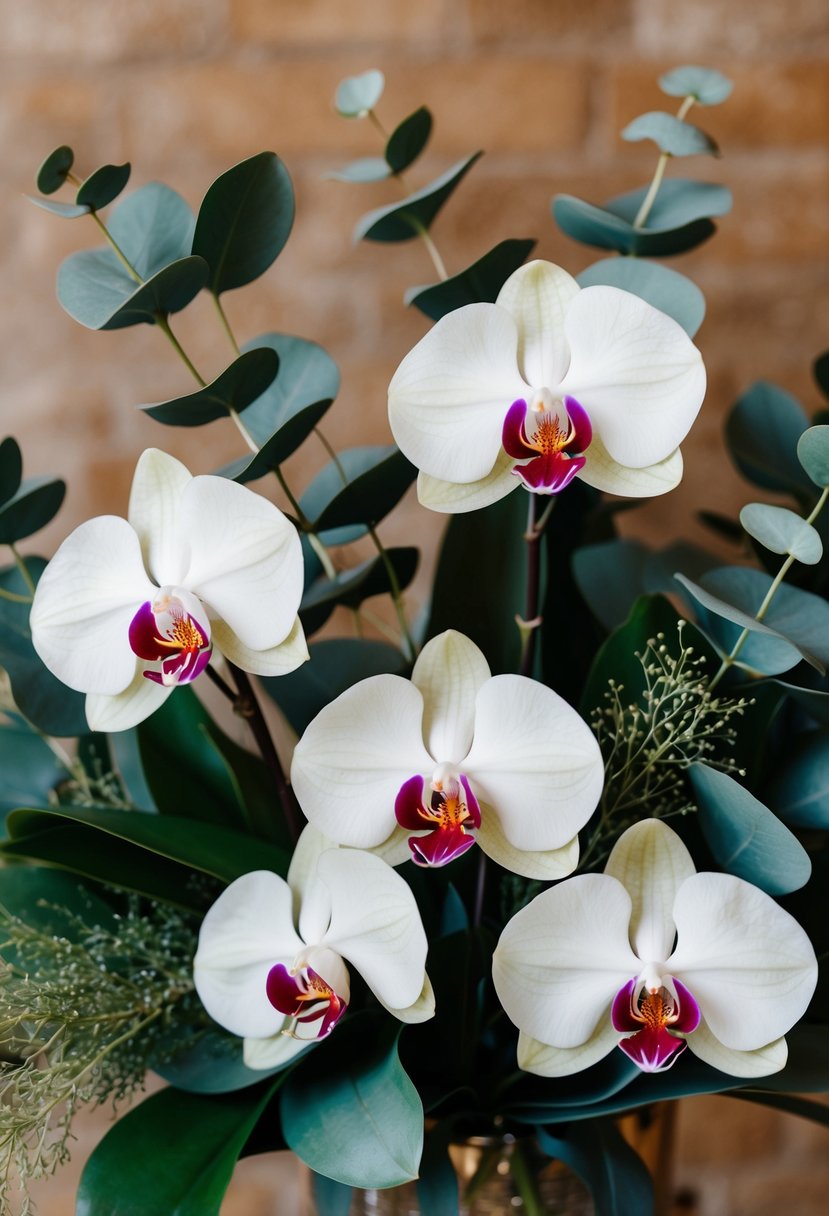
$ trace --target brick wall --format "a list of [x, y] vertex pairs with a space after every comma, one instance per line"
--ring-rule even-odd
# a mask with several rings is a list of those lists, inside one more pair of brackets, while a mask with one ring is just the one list
[[[655, 540], [680, 532], [702, 539], [691, 517], [696, 505], [734, 512], [749, 493], [730, 473], [719, 439], [722, 416], [736, 393], [757, 376], [776, 380], [817, 408], [809, 367], [829, 336], [829, 294], [826, 290], [829, 175], [829, 15], [823, 0], [570, 0], [302, 0], [74, 0], [0, 0], [0, 138], [0, 214], [5, 272], [0, 279], [3, 423], [22, 443], [28, 474], [58, 472], [70, 478], [68, 505], [38, 544], [47, 552], [79, 521], [100, 511], [123, 512], [135, 457], [146, 445], [163, 445], [203, 472], [239, 453], [232, 427], [219, 422], [196, 434], [161, 429], [133, 407], [189, 390], [188, 377], [156, 332], [145, 327], [108, 334], [86, 332], [64, 315], [54, 299], [54, 272], [62, 256], [97, 241], [88, 221], [62, 222], [23, 202], [40, 159], [59, 142], [75, 146], [81, 171], [130, 158], [135, 185], [161, 177], [196, 206], [210, 182], [230, 164], [268, 147], [284, 156], [296, 183], [299, 219], [278, 266], [253, 287], [225, 299], [239, 337], [279, 328], [317, 339], [343, 368], [343, 390], [325, 428], [335, 444], [386, 441], [385, 387], [400, 358], [428, 326], [423, 317], [402, 307], [403, 289], [434, 277], [422, 246], [353, 246], [349, 234], [360, 213], [393, 197], [386, 185], [358, 188], [327, 180], [325, 174], [348, 158], [380, 151], [370, 126], [336, 118], [330, 100], [340, 77], [381, 66], [389, 84], [379, 112], [388, 127], [423, 101], [434, 110], [436, 126], [430, 150], [411, 178], [421, 184], [479, 146], [487, 152], [433, 230], [450, 270], [457, 270], [506, 236], [537, 236], [539, 253], [577, 272], [595, 258], [560, 234], [549, 217], [549, 197], [560, 190], [597, 200], [647, 181], [655, 160], [646, 145], [624, 145], [617, 132], [635, 114], [662, 104], [655, 77], [680, 61], [719, 66], [736, 80], [732, 100], [700, 117], [727, 153], [721, 162], [693, 162], [690, 171], [730, 185], [736, 204], [713, 241], [674, 263], [705, 289], [710, 311], [699, 336], [712, 384], [702, 416], [686, 447], [686, 481], [673, 495], [625, 518], [625, 527]], [[688, 1104], [681, 1117], [679, 1181], [694, 1188], [703, 1216], [790, 1211], [806, 1216], [822, 1211], [827, 1180], [824, 1135], [738, 1102], [713, 1098]], [[204, 374], [217, 373], [227, 355], [210, 309], [199, 306], [176, 327]], [[419, 541], [432, 552], [438, 527], [411, 503], [383, 527], [389, 542]], [[261, 1169], [249, 1193], [234, 1191], [233, 1212], [266, 1213]], [[299, 487], [324, 455], [310, 443], [287, 471]], [[57, 1184], [45, 1191], [42, 1216], [73, 1211]], [[812, 1171], [811, 1191], [801, 1193], [805, 1165]]]

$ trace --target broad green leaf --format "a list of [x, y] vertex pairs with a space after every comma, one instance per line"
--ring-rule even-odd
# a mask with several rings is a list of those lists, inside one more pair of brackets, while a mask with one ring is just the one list
[[458, 162], [431, 183], [407, 197], [401, 202], [385, 206], [366, 214], [358, 223], [354, 232], [354, 241], [362, 239], [383, 242], [400, 242], [416, 238], [423, 230], [427, 230], [444, 204], [482, 153], [476, 153]]
[[420, 1175], [417, 1181], [417, 1196], [421, 1211], [432, 1216], [459, 1216], [459, 1176], [449, 1155], [452, 1127], [450, 1121], [430, 1128], [426, 1134], [420, 1166]]
[[386, 79], [381, 71], [374, 69], [345, 79], [338, 85], [335, 96], [335, 108], [344, 117], [362, 117], [374, 108], [382, 95]]
[[170, 1088], [148, 1098], [119, 1119], [92, 1153], [81, 1176], [75, 1216], [138, 1216], [218, 1216], [239, 1155], [282, 1081], [278, 1078], [253, 1088], [218, 1097], [187, 1093]]
[[811, 875], [811, 865], [808, 855], [795, 837], [770, 810], [732, 777], [701, 762], [694, 762], [688, 771], [698, 803], [700, 826], [715, 860], [728, 872], [753, 884], [770, 895], [786, 894], [803, 886]]
[[775, 772], [769, 794], [769, 800], [774, 810], [785, 822], [801, 828], [820, 829], [829, 828], [829, 738], [825, 731], [815, 731], [796, 741], [793, 747], [788, 748]]
[[[0, 665], [9, 675], [15, 704], [26, 718], [47, 735], [62, 737], [80, 735], [88, 729], [84, 710], [85, 700], [83, 694], [71, 690], [57, 679], [45, 666], [33, 649], [29, 624], [30, 604], [26, 602], [15, 602], [0, 597]], [[0, 588], [22, 597], [30, 594], [17, 566], [0, 569]], [[36, 584], [46, 565], [45, 558], [27, 557], [25, 561], [31, 577]]]
[[716, 105], [726, 100], [732, 92], [733, 84], [725, 75], [714, 69], [692, 65], [682, 65], [659, 77], [659, 86], [666, 95], [681, 97], [692, 96], [699, 105]]
[[720, 155], [718, 147], [711, 137], [693, 124], [686, 122], [667, 112], [653, 111], [641, 115], [628, 124], [621, 133], [623, 139], [629, 142], [638, 142], [646, 139], [653, 141], [662, 152], [674, 157], [683, 157], [701, 154]]
[[72, 219], [90, 214], [91, 208], [87, 205], [74, 204], [32, 195], [27, 195], [28, 200], [37, 206], [61, 218]]
[[803, 432], [797, 443], [797, 455], [801, 464], [812, 481], [822, 488], [829, 486], [829, 425], [820, 425], [811, 427]]
[[262, 447], [278, 434], [282, 441], [273, 451], [271, 458], [278, 464], [292, 454], [307, 435], [337, 395], [340, 384], [340, 375], [336, 363], [319, 344], [309, 340], [284, 334], [266, 333], [245, 344], [244, 352], [262, 348], [275, 351], [279, 359], [279, 374], [266, 391], [247, 410], [244, 423], [255, 441]]
[[146, 811], [158, 810], [147, 784], [140, 755], [137, 731], [133, 729], [116, 732], [108, 736], [108, 740], [115, 769], [125, 790], [127, 798], [132, 805]]
[[741, 475], [765, 489], [792, 494], [800, 501], [812, 502], [815, 496], [814, 485], [800, 464], [797, 453], [798, 442], [810, 423], [802, 406], [791, 394], [771, 383], [758, 381], [740, 396], [727, 417], [725, 432], [732, 457]]
[[[338, 604], [355, 609], [366, 599], [391, 592], [390, 578], [383, 556], [378, 554], [357, 566], [340, 573], [333, 579], [323, 576], [315, 581], [303, 596], [299, 611], [306, 634], [314, 634], [325, 622]], [[386, 558], [393, 568], [400, 590], [404, 590], [414, 578], [420, 553], [415, 547], [393, 547], [386, 550]]]
[[[662, 183], [641, 235], [649, 233], [663, 233], [689, 226], [698, 221], [710, 222], [711, 219], [728, 213], [732, 207], [732, 194], [726, 186], [694, 180], [672, 177]], [[615, 197], [605, 204], [606, 209], [633, 224], [647, 192], [647, 188], [643, 187]], [[645, 254], [646, 248], [641, 246], [633, 251]]]
[[171, 263], [138, 286], [126, 271], [111, 250], [93, 250], [75, 253], [63, 262], [58, 272], [57, 289], [59, 302], [72, 317], [85, 327], [96, 330], [118, 329], [142, 323], [154, 324], [159, 314], [167, 315], [185, 308], [205, 286], [208, 275], [207, 264], [199, 257], [190, 257]]
[[216, 296], [255, 280], [271, 266], [285, 245], [293, 224], [295, 208], [293, 186], [285, 166], [275, 153], [263, 152], [244, 161], [222, 174], [209, 188], [200, 208], [193, 237], [192, 254], [202, 257], [209, 267], [208, 288]]
[[426, 146], [431, 133], [433, 122], [431, 113], [425, 106], [421, 106], [398, 125], [392, 133], [387, 142], [385, 152], [385, 158], [393, 173], [400, 173], [406, 170], [417, 158]]
[[311, 661], [285, 676], [261, 678], [260, 682], [268, 694], [280, 708], [297, 734], [301, 734], [321, 709], [358, 681], [380, 673], [403, 674], [407, 666], [405, 658], [400, 651], [386, 643], [357, 638], [313, 642], [309, 648]]
[[502, 241], [476, 262], [459, 273], [439, 283], [411, 288], [405, 293], [404, 302], [408, 305], [413, 305], [433, 320], [438, 320], [447, 313], [466, 304], [477, 302], [494, 302], [506, 279], [522, 264], [532, 251], [536, 242], [528, 239], [522, 240], [515, 239]]
[[738, 1091], [726, 1096], [767, 1106], [783, 1112], [801, 1117], [829, 1127], [829, 1108], [823, 1103], [802, 1098], [795, 1095], [749, 1091]]
[[241, 412], [264, 393], [276, 378], [280, 361], [273, 350], [262, 348], [243, 353], [211, 383], [193, 393], [157, 404], [139, 406], [142, 410], [157, 421], [167, 425], [194, 427], [229, 416], [231, 411]]
[[214, 471], [218, 475], [245, 484], [263, 478], [278, 469], [283, 460], [300, 445], [325, 414], [332, 402], [323, 401], [304, 408], [298, 416], [288, 421], [282, 429], [263, 444], [256, 453], [240, 457]]
[[111, 203], [123, 191], [130, 177], [131, 166], [128, 162], [121, 165], [106, 165], [93, 172], [79, 187], [76, 197], [76, 204], [89, 207], [93, 210], [99, 210]]
[[613, 250], [625, 255], [650, 256], [666, 256], [692, 249], [706, 240], [714, 233], [715, 227], [709, 218], [701, 218], [664, 229], [656, 229], [650, 224], [645, 228], [635, 229], [631, 221], [615, 213], [609, 204], [602, 208], [570, 195], [556, 195], [552, 205], [553, 216], [560, 228], [571, 238], [589, 246]]
[[321, 1175], [312, 1172], [312, 1190], [317, 1216], [349, 1216], [353, 1192], [353, 1188]]
[[627, 1142], [613, 1120], [594, 1120], [588, 1125], [577, 1123], [557, 1133], [541, 1127], [537, 1129], [538, 1142], [543, 1151], [566, 1164], [588, 1187], [595, 1203], [596, 1216], [630, 1216], [634, 1211], [640, 1216], [652, 1216], [654, 1209], [653, 1184], [648, 1170], [639, 1156]]
[[39, 168], [36, 179], [37, 188], [46, 195], [56, 192], [65, 182], [74, 162], [74, 154], [71, 147], [64, 145], [57, 148], [47, 156]]
[[816, 564], [822, 558], [823, 548], [819, 533], [799, 515], [789, 509], [760, 503], [751, 503], [743, 507], [740, 513], [740, 521], [745, 531], [771, 552], [791, 555], [804, 564]]
[[645, 570], [649, 555], [647, 548], [637, 540], [617, 538], [609, 541], [583, 547], [577, 550], [572, 559], [573, 574], [579, 590], [595, 616], [608, 631], [626, 621], [633, 605], [645, 589]]
[[154, 182], [142, 187], [125, 198], [109, 217], [109, 231], [140, 277], [146, 280], [171, 263], [187, 258], [190, 254], [195, 221], [190, 207], [180, 195], [162, 183]]
[[48, 806], [58, 783], [69, 778], [66, 770], [58, 764], [54, 754], [44, 740], [26, 721], [11, 713], [4, 713], [0, 723], [0, 771], [3, 775], [0, 790], [0, 814], [22, 805]]
[[180, 1027], [175, 1027], [182, 1047], [171, 1056], [166, 1048], [163, 1060], [151, 1063], [152, 1070], [179, 1090], [200, 1094], [220, 1094], [248, 1088], [282, 1070], [285, 1066], [263, 1070], [247, 1068], [243, 1059], [243, 1041], [212, 1025], [208, 1030], [199, 1033], [192, 1044], [183, 1036]]
[[350, 448], [340, 452], [336, 462], [332, 461], [321, 470], [300, 498], [300, 507], [316, 532], [354, 524], [375, 524], [382, 520], [397, 504], [416, 477], [417, 470], [394, 445]]
[[62, 912], [79, 917], [89, 926], [113, 929], [117, 924], [112, 906], [90, 887], [81, 883], [77, 877], [55, 869], [32, 866], [11, 866], [0, 869], [0, 905], [6, 911], [22, 920], [28, 925], [72, 939], [75, 932], [72, 922]]
[[8, 437], [0, 443], [0, 507], [6, 503], [17, 494], [21, 484], [22, 476], [22, 456], [19, 445], [13, 437]]
[[353, 183], [367, 183], [379, 181], [388, 178], [392, 175], [392, 169], [384, 157], [367, 157], [355, 160], [346, 165], [341, 169], [329, 172], [326, 176], [330, 179]]
[[391, 1026], [388, 1017], [356, 1016], [338, 1029], [337, 1042], [327, 1041], [294, 1070], [283, 1087], [280, 1104], [283, 1132], [288, 1145], [312, 1170], [347, 1185], [385, 1189], [416, 1178], [423, 1144], [423, 1108], [416, 1089], [401, 1065], [396, 1046], [401, 1029]]
[[47, 476], [25, 479], [14, 494], [0, 508], [0, 544], [12, 544], [37, 532], [52, 520], [62, 505], [66, 490], [66, 482]]
[[635, 294], [679, 323], [690, 337], [694, 336], [702, 323], [705, 313], [705, 298], [699, 288], [688, 278], [659, 264], [632, 257], [618, 257], [602, 260], [590, 266], [576, 278], [581, 286], [610, 285]]

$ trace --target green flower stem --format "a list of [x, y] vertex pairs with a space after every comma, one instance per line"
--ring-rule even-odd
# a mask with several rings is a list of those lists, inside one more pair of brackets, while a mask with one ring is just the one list
[[[643, 228], [649, 216], [655, 201], [667, 167], [668, 162], [671, 158], [670, 153], [661, 152], [654, 175], [647, 193], [633, 222], [634, 230]], [[685, 97], [676, 115], [679, 120], [684, 119], [696, 100], [693, 94]]]
[[486, 855], [479, 845], [478, 850], [478, 868], [476, 882], [475, 898], [472, 924], [474, 928], [480, 927], [482, 921], [487, 871], [487, 860]]
[[525, 1156], [525, 1149], [520, 1139], [514, 1142], [512, 1154], [509, 1159], [510, 1168], [519, 1195], [523, 1202], [522, 1210], [525, 1216], [545, 1216], [546, 1208], [539, 1194], [535, 1178]]
[[14, 603], [22, 603], [31, 604], [33, 600], [33, 596], [29, 595], [22, 595], [11, 592], [0, 587], [0, 599], [2, 599]]
[[[771, 584], [755, 616], [755, 620], [762, 622], [770, 607], [775, 595], [792, 565], [798, 559], [789, 553]], [[730, 653], [724, 657], [709, 686], [709, 691], [713, 691], [736, 660], [751, 632], [748, 628], [744, 628], [734, 644]], [[829, 497], [829, 485], [823, 490], [814, 508], [806, 520], [807, 524], [812, 525], [820, 514]]]
[[241, 354], [241, 350], [231, 328], [225, 312], [218, 294], [212, 292], [212, 297], [222, 326], [234, 350], [237, 357]]
[[[35, 583], [22, 556], [14, 543], [10, 543], [9, 546], [18, 569], [32, 597], [35, 595]], [[17, 597], [10, 593], [6, 593], [7, 598], [12, 598], [19, 599], [26, 603], [25, 597]]]
[[523, 538], [527, 546], [527, 577], [525, 611], [524, 617], [515, 616], [521, 637], [521, 650], [519, 664], [520, 675], [531, 676], [534, 667], [536, 637], [543, 620], [539, 613], [540, 579], [540, 541], [556, 503], [553, 496], [542, 514], [538, 515], [537, 494], [530, 493], [527, 527]]

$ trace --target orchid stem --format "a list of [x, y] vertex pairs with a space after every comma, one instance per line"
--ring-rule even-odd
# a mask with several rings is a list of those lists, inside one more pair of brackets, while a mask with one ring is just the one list
[[546, 509], [541, 518], [537, 518], [537, 495], [530, 493], [527, 528], [524, 537], [527, 547], [527, 575], [525, 613], [524, 618], [516, 617], [522, 641], [519, 671], [521, 675], [531, 677], [534, 665], [536, 637], [542, 621], [539, 611], [540, 577], [540, 540], [550, 514], [550, 508]]
[[481, 925], [483, 913], [483, 908], [486, 884], [486, 872], [487, 874], [486, 855], [478, 846], [478, 865], [473, 916], [473, 927], [477, 928]]
[[[654, 175], [645, 197], [633, 222], [633, 228], [638, 230], [643, 228], [650, 214], [662, 182], [671, 154], [666, 152], [661, 152]], [[677, 119], [683, 120], [695, 102], [693, 94], [685, 97], [676, 115]]]
[[[32, 597], [35, 595], [35, 584], [24, 559], [17, 549], [15, 543], [10, 543], [9, 546], [20, 574], [28, 589]], [[23, 597], [14, 596], [15, 600], [19, 598], [22, 602], [26, 602]], [[14, 593], [5, 593], [9, 598], [13, 597]]]

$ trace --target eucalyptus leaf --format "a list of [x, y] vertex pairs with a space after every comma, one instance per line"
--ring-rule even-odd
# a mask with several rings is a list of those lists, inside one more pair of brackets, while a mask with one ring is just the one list
[[829, 351], [826, 351], [816, 359], [813, 365], [813, 372], [816, 383], [825, 397], [829, 398]]
[[340, 373], [333, 359], [317, 342], [285, 334], [264, 333], [244, 345], [245, 352], [263, 348], [273, 350], [279, 358], [279, 374], [266, 391], [247, 410], [244, 424], [261, 448], [276, 435], [282, 436], [282, 443], [272, 450], [278, 465], [298, 447], [336, 397], [340, 386]]
[[355, 609], [367, 598], [392, 592], [386, 561], [390, 563], [400, 590], [405, 589], [415, 576], [420, 551], [413, 547], [391, 548], [385, 550], [385, 559], [379, 554], [358, 565], [339, 574], [333, 579], [324, 576], [316, 580], [303, 596], [299, 611], [306, 634], [314, 634], [325, 622], [338, 604]]
[[78, 205], [86, 206], [93, 210], [99, 210], [115, 200], [127, 185], [131, 172], [131, 164], [125, 163], [121, 165], [106, 165], [93, 172], [79, 187], [75, 200]]
[[275, 380], [279, 369], [279, 358], [272, 349], [260, 348], [242, 354], [211, 383], [193, 393], [161, 403], [138, 407], [154, 419], [166, 425], [193, 427], [230, 416], [232, 410], [239, 413], [262, 395]]
[[293, 224], [295, 208], [293, 187], [286, 168], [277, 155], [271, 152], [263, 152], [244, 161], [222, 174], [209, 188], [200, 208], [193, 238], [192, 253], [204, 259], [209, 268], [208, 287], [215, 296], [255, 280], [271, 266], [285, 245]]
[[638, 142], [646, 139], [653, 141], [662, 152], [673, 157], [684, 157], [701, 154], [720, 155], [719, 148], [713, 139], [697, 127], [669, 113], [661, 111], [652, 111], [639, 116], [626, 126], [622, 132], [622, 138], [629, 142]]
[[745, 531], [771, 552], [791, 555], [804, 564], [816, 564], [822, 558], [823, 548], [819, 533], [799, 515], [789, 509], [760, 503], [751, 503], [743, 507], [740, 513], [740, 521]]
[[392, 169], [384, 157], [367, 157], [354, 160], [340, 169], [329, 172], [326, 176], [331, 179], [352, 183], [371, 183], [389, 178], [392, 174]]
[[65, 182], [74, 162], [74, 153], [71, 147], [64, 145], [55, 149], [48, 155], [39, 168], [36, 179], [37, 188], [45, 195], [55, 193]]
[[647, 1168], [611, 1119], [591, 1121], [588, 1126], [577, 1122], [562, 1131], [542, 1128], [537, 1129], [538, 1144], [543, 1151], [561, 1161], [580, 1177], [590, 1191], [595, 1204], [596, 1216], [630, 1216], [634, 1211], [640, 1216], [652, 1216], [654, 1209], [653, 1183]]
[[[58, 783], [67, 779], [68, 773], [60, 766], [46, 741], [22, 718], [6, 711], [0, 721], [0, 770], [3, 776], [0, 792], [0, 815], [22, 805], [48, 806], [54, 795], [54, 790]], [[0, 869], [0, 879], [4, 872]]]
[[715, 69], [693, 65], [682, 65], [659, 77], [659, 86], [664, 93], [671, 96], [683, 97], [692, 96], [697, 104], [706, 105], [715, 105], [727, 100], [733, 89], [733, 84], [725, 75]]
[[[648, 217], [644, 231], [653, 233], [679, 229], [698, 221], [709, 221], [730, 212], [733, 202], [731, 191], [723, 185], [676, 177], [672, 177], [662, 183]], [[614, 197], [604, 205], [608, 210], [633, 224], [648, 191], [647, 186]], [[642, 247], [635, 252], [646, 253]]]
[[829, 735], [824, 731], [815, 731], [797, 741], [792, 749], [788, 749], [776, 769], [769, 793], [769, 800], [775, 812], [787, 823], [796, 827], [823, 830], [829, 828]]
[[802, 433], [797, 444], [797, 456], [804, 469], [813, 482], [822, 488], [829, 486], [829, 425], [820, 425], [811, 427]]
[[72, 254], [59, 268], [57, 280], [58, 299], [64, 309], [83, 326], [96, 330], [118, 329], [142, 323], [154, 324], [158, 318], [182, 310], [205, 287], [209, 268], [200, 257], [188, 257], [171, 263], [140, 284], [127, 273], [114, 253], [109, 250], [92, 250]]
[[37, 206], [61, 218], [72, 219], [90, 214], [92, 208], [87, 205], [80, 205], [76, 203], [69, 203], [33, 195], [27, 195], [28, 200]]
[[482, 153], [476, 153], [458, 162], [431, 183], [407, 197], [403, 201], [374, 210], [361, 218], [354, 231], [354, 241], [363, 239], [381, 242], [400, 242], [413, 239], [429, 228], [441, 208]]
[[65, 497], [66, 485], [62, 480], [46, 476], [25, 479], [11, 498], [0, 507], [0, 544], [12, 544], [35, 533], [48, 524], [59, 511]]
[[649, 554], [646, 546], [633, 539], [616, 538], [610, 541], [583, 547], [577, 550], [572, 560], [573, 574], [579, 590], [593, 613], [608, 631], [623, 623], [629, 616], [632, 606], [644, 590], [645, 569]]
[[385, 152], [385, 158], [392, 171], [396, 174], [405, 171], [419, 156], [428, 142], [431, 133], [433, 122], [431, 113], [425, 106], [421, 106], [398, 125], [392, 133], [387, 142]]
[[16, 495], [21, 486], [22, 474], [22, 453], [16, 440], [12, 437], [8, 437], [0, 443], [0, 506], [5, 504]]
[[466, 304], [478, 302], [494, 302], [505, 281], [526, 260], [537, 242], [530, 239], [515, 239], [502, 241], [481, 258], [461, 272], [439, 283], [411, 288], [405, 293], [404, 302], [408, 305], [413, 305], [433, 320], [438, 320], [447, 313]]
[[741, 474], [750, 481], [764, 489], [792, 494], [800, 501], [810, 502], [814, 500], [814, 485], [800, 464], [797, 452], [799, 440], [809, 424], [805, 410], [791, 394], [771, 383], [758, 381], [741, 395], [727, 416], [725, 431], [732, 458]]
[[394, 445], [384, 446], [370, 446], [345, 449], [318, 474], [300, 498], [300, 508], [315, 531], [341, 527], [353, 524], [375, 524], [384, 518], [397, 504], [417, 475], [416, 469]]
[[705, 313], [705, 298], [700, 289], [687, 277], [659, 264], [632, 257], [617, 257], [600, 260], [576, 276], [580, 286], [610, 285], [635, 294], [679, 323], [690, 337], [694, 336], [702, 323]]
[[343, 117], [362, 117], [374, 108], [382, 95], [385, 85], [385, 78], [381, 71], [374, 69], [345, 79], [338, 85], [335, 96], [335, 107]]
[[147, 280], [172, 263], [187, 258], [190, 254], [195, 221], [190, 207], [178, 193], [162, 183], [152, 182], [131, 193], [115, 208], [108, 221], [109, 229], [114, 239], [142, 280]]

